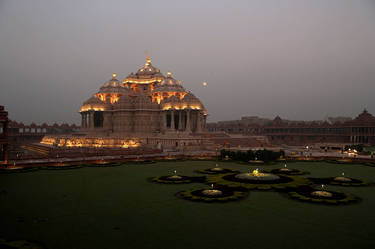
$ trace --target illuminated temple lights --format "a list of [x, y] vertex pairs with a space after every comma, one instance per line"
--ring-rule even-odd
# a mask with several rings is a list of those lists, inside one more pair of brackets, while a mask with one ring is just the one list
[[148, 84], [158, 82], [160, 82], [164, 79], [160, 78], [147, 79], [137, 78], [132, 78], [130, 77], [126, 79], [122, 82], [125, 84], [130, 84], [134, 83], [139, 84]]
[[164, 106], [163, 109], [164, 110], [173, 110], [171, 109], [180, 110], [190, 109], [193, 110], [199, 110], [203, 109], [199, 106], [185, 106], [187, 105], [182, 106], [174, 105], [176, 106], [168, 105], [168, 104]]
[[[82, 104], [80, 111], [81, 117], [81, 131], [86, 134], [103, 137], [107, 136], [116, 137], [146, 137], [149, 135], [156, 136], [175, 133], [179, 133], [187, 135], [194, 133], [200, 133], [204, 127], [206, 122], [207, 112], [205, 108], [198, 98], [182, 86], [181, 81], [174, 79], [170, 70], [165, 77], [159, 70], [151, 64], [151, 60], [147, 57], [147, 60], [144, 66], [138, 69], [136, 73], [131, 73], [122, 81], [118, 81], [116, 72], [112, 74], [112, 78], [104, 83], [100, 88], [100, 90]], [[105, 140], [87, 141], [72, 139], [64, 140], [59, 138], [58, 142], [45, 140], [44, 143], [52, 143], [58, 146], [76, 147], [89, 145], [95, 147], [101, 147], [110, 146]], [[115, 145], [125, 148], [130, 148], [138, 145], [139, 143], [126, 140]]]
[[60, 147], [85, 147], [108, 148], [135, 148], [140, 146], [141, 144], [140, 140], [135, 138], [132, 139], [128, 138], [121, 139], [111, 138], [84, 138], [62, 137], [54, 137], [46, 136], [42, 139], [41, 144]]
[[111, 104], [117, 103], [116, 102], [120, 99], [118, 98], [122, 95], [115, 93], [97, 93], [99, 94], [94, 95], [102, 101], [105, 102], [108, 100], [109, 100]]
[[82, 106], [80, 112], [93, 111], [104, 111], [104, 107], [100, 107], [86, 106]]

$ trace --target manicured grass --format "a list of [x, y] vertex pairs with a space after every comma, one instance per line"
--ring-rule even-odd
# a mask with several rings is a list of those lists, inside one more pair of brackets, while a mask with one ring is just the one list
[[[364, 200], [360, 203], [346, 206], [326, 206], [301, 202], [289, 199], [285, 194], [261, 191], [250, 191], [247, 198], [240, 201], [224, 203], [203, 203], [187, 201], [176, 197], [175, 193], [196, 187], [201, 188], [207, 186], [201, 183], [169, 185], [153, 183], [147, 180], [151, 177], [172, 174], [174, 169], [180, 175], [203, 176], [194, 171], [216, 166], [214, 161], [183, 161], [179, 162], [161, 162], [153, 164], [124, 164], [123, 166], [104, 168], [95, 167], [66, 170], [42, 170], [26, 173], [0, 174], [0, 238], [33, 240], [41, 242], [51, 249], [74, 248], [134, 248], [192, 249], [203, 248], [207, 249], [270, 248], [375, 248], [375, 217], [373, 213], [375, 209], [375, 187], [349, 187], [327, 186], [328, 189], [354, 194]], [[288, 167], [310, 172], [311, 174], [300, 177], [324, 177], [339, 176], [344, 170], [345, 176], [375, 182], [375, 168], [361, 165], [331, 164], [320, 162], [297, 162], [288, 164]], [[220, 167], [246, 172], [250, 169], [271, 169], [281, 167], [285, 164], [248, 166], [231, 162], [219, 163]]]

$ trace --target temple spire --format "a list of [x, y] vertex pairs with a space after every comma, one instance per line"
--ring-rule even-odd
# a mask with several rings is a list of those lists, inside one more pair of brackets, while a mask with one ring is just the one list
[[149, 65], [151, 63], [151, 59], [149, 57], [147, 49], [145, 52], [146, 58], [146, 65]]

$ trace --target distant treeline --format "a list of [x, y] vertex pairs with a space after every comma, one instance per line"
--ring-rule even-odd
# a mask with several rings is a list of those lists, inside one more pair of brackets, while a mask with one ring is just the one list
[[222, 160], [226, 158], [227, 155], [229, 159], [247, 162], [251, 160], [260, 160], [265, 162], [274, 161], [278, 159], [282, 156], [283, 158], [285, 155], [285, 151], [281, 150], [277, 152], [269, 150], [264, 149], [255, 151], [251, 150], [245, 151], [234, 151], [224, 150], [225, 149], [221, 150], [220, 156]]

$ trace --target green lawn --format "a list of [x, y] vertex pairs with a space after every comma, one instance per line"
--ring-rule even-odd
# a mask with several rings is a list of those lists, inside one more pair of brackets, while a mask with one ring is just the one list
[[[227, 203], [198, 203], [176, 198], [174, 194], [179, 191], [205, 185], [196, 183], [176, 185], [158, 184], [146, 181], [148, 177], [170, 174], [176, 169], [179, 174], [188, 175], [198, 175], [192, 171], [215, 166], [215, 162], [185, 161], [187, 162], [162, 162], [154, 164], [136, 165], [126, 164], [117, 167], [101, 168], [96, 167], [65, 170], [42, 170], [26, 173], [0, 174], [0, 237], [10, 240], [19, 239], [38, 241], [46, 245], [49, 249], [86, 248], [118, 249], [116, 248], [205, 249], [276, 248], [375, 248], [375, 187], [328, 187], [328, 189], [343, 191], [360, 197], [364, 200], [357, 204], [342, 206], [330, 206], [304, 203], [289, 199], [281, 193], [252, 191], [245, 200]], [[311, 172], [311, 175], [300, 177], [326, 177], [339, 175], [344, 171], [346, 176], [375, 182], [375, 167], [320, 163], [302, 162], [289, 164], [289, 167]], [[228, 162], [219, 164], [223, 167], [244, 171], [257, 168]], [[269, 166], [256, 166], [260, 168], [276, 168], [284, 165], [280, 164]]]

